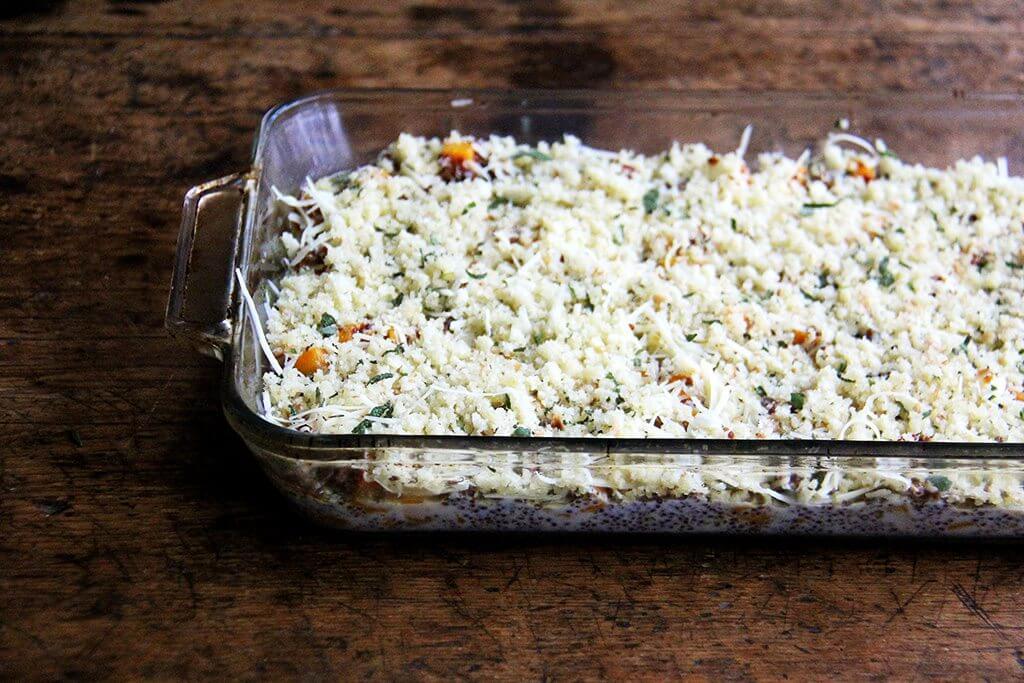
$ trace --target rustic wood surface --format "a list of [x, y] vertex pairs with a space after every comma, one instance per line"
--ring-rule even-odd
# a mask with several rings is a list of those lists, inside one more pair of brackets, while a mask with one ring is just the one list
[[1024, 11], [1009, 1], [719, 3], [619, 2], [388, 3], [371, 0], [306, 1], [10, 0], [0, 5], [0, 631], [0, 678], [447, 678], [560, 679], [696, 677], [710, 679], [888, 678], [1001, 679], [1024, 676], [1024, 554], [1018, 545], [884, 541], [697, 539], [616, 537], [350, 536], [317, 530], [292, 513], [261, 476], [218, 410], [218, 364], [177, 346], [161, 328], [182, 194], [189, 185], [245, 167], [253, 128], [265, 107], [310, 91], [339, 86], [582, 86], [687, 89], [900, 89], [1018, 91], [1024, 86]]

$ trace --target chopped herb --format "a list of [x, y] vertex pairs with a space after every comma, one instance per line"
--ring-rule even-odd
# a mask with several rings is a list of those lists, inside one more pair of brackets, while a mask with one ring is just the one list
[[613, 375], [611, 372], [606, 374], [606, 378], [613, 382], [616, 396], [616, 400], [615, 401], [616, 405], [620, 405], [626, 401], [621, 395], [621, 386], [619, 382]]
[[888, 255], [880, 261], [878, 268], [879, 273], [878, 280], [879, 284], [885, 287], [888, 287], [893, 285], [895, 281], [895, 277], [888, 268], [889, 259]]
[[485, 278], [486, 277], [486, 273], [480, 274], [476, 274], [468, 270], [466, 272], [469, 277], [476, 280], [480, 280]]
[[691, 342], [698, 336], [697, 333], [691, 333], [693, 334], [689, 334], [685, 335], [686, 341]]
[[531, 436], [531, 432], [529, 428], [524, 427], [520, 426], [516, 426], [512, 433], [512, 437], [527, 437]]
[[382, 229], [377, 228], [376, 231], [382, 233], [386, 237], [391, 238], [395, 237], [401, 233], [400, 229], [393, 232], [388, 232]]
[[384, 380], [394, 377], [394, 374], [390, 372], [387, 372], [376, 375], [369, 380], [368, 385], [371, 385]]
[[520, 353], [525, 351], [527, 347], [525, 346], [521, 346], [516, 348], [515, 349], [514, 347], [513, 352], [518, 353]]
[[510, 203], [511, 200], [507, 198], [499, 196], [495, 196], [491, 201], [488, 206], [488, 210], [493, 210], [499, 206]]
[[658, 204], [659, 192], [655, 187], [644, 194], [642, 200], [645, 213], [649, 214], [654, 212]]
[[695, 292], [692, 292], [685, 294], [681, 297], [684, 298], [689, 298], [695, 295], [697, 293]]
[[819, 288], [826, 288], [829, 284], [828, 277], [829, 273], [826, 269], [819, 274], [819, 280], [818, 284]]
[[737, 222], [735, 218], [730, 218], [730, 222], [731, 228], [733, 231], [737, 231]]
[[511, 410], [512, 408], [510, 396], [508, 393], [504, 394], [504, 400], [502, 406], [505, 410]]
[[524, 157], [539, 161], [551, 161], [553, 157], [537, 150], [530, 149], [517, 152], [513, 155], [513, 159], [523, 158]]
[[807, 211], [824, 208], [830, 208], [835, 206], [842, 201], [843, 197], [833, 202], [816, 202], [806, 203], [802, 204], [802, 209]]
[[[390, 401], [375, 407], [369, 412], [369, 417], [380, 418], [390, 418], [393, 414], [393, 406]], [[353, 434], [365, 434], [368, 429], [372, 428], [374, 423], [371, 419], [365, 418], [358, 423], [352, 431]]]
[[403, 354], [405, 350], [404, 345], [398, 344], [397, 346], [384, 352], [382, 355], [382, 357], [392, 353]]
[[370, 417], [389, 418], [393, 416], [393, 406], [390, 401], [374, 407], [369, 413]]
[[396, 298], [391, 301], [394, 307], [398, 307], [403, 302], [404, 298], [404, 293], [400, 292]]
[[951, 483], [950, 479], [942, 475], [933, 475], [928, 477], [927, 476], [927, 481], [933, 485], [938, 491], [943, 492], [947, 491], [951, 487]]
[[793, 392], [790, 396], [790, 403], [794, 410], [798, 411], [803, 409], [805, 402], [806, 398], [804, 394], [800, 392]]
[[1024, 264], [1010, 261], [1005, 261], [1006, 265], [1012, 269], [1016, 270], [1024, 268]]
[[969, 345], [971, 341], [970, 335], [966, 335], [960, 346], [964, 353], [966, 353]]
[[337, 333], [338, 329], [336, 318], [327, 313], [323, 313], [316, 329], [325, 337], [331, 336]]
[[759, 385], [755, 388], [755, 390], [759, 397], [763, 398], [767, 398], [767, 393], [763, 386]]
[[839, 379], [844, 382], [851, 383], [855, 383], [854, 380], [848, 378], [844, 376], [844, 374], [848, 366], [847, 361], [843, 360], [839, 364], [836, 371]]
[[898, 156], [890, 150], [887, 149], [880, 152], [880, 157], [886, 157], [894, 159], [899, 160]]
[[711, 319], [707, 320], [704, 320], [703, 323], [708, 325], [715, 324], [722, 324], [722, 321], [718, 319]]
[[471, 202], [462, 210], [462, 215], [464, 215], [467, 213], [476, 206], [476, 202]]
[[801, 288], [800, 290], [802, 295], [808, 300], [816, 302], [821, 302], [821, 299], [809, 293], [805, 290]]
[[922, 417], [925, 418], [929, 417], [932, 413], [932, 409], [928, 409], [922, 413]]
[[612, 237], [613, 243], [620, 246], [623, 245], [625, 240], [623, 227], [621, 225], [616, 226], [617, 233]]
[[345, 172], [336, 175], [330, 178], [329, 181], [332, 187], [335, 192], [340, 192], [348, 188], [351, 184], [352, 173]]

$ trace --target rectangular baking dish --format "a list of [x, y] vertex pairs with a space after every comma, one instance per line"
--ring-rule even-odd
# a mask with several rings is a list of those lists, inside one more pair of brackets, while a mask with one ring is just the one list
[[[706, 93], [547, 91], [326, 91], [275, 107], [264, 116], [258, 129], [249, 170], [194, 187], [186, 196], [167, 317], [168, 330], [223, 361], [223, 405], [227, 417], [277, 487], [314, 519], [333, 526], [361, 530], [447, 529], [522, 531], [560, 530], [1024, 537], [1024, 449], [1020, 443], [899, 442], [335, 435], [306, 434], [278, 426], [260, 417], [260, 379], [266, 367], [234, 275], [237, 270], [258, 302], [267, 282], [280, 273], [270, 187], [292, 192], [307, 176], [317, 178], [369, 162], [401, 132], [441, 136], [453, 129], [472, 135], [506, 134], [530, 144], [572, 133], [593, 147], [654, 151], [679, 142], [702, 141], [719, 150], [734, 149], [745, 125], [755, 125], [747, 158], [769, 149], [796, 156], [844, 117], [860, 134], [882, 138], [905, 159], [939, 166], [970, 156], [1006, 157], [1012, 173], [1024, 168], [1024, 101], [1016, 96], [870, 94], [852, 97], [782, 93]], [[792, 491], [808, 479], [814, 494], [797, 498]]]

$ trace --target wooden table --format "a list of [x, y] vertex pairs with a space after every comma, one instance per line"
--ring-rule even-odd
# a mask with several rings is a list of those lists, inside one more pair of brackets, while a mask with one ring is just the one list
[[956, 0], [883, 3], [802, 1], [722, 10], [718, 3], [542, 2], [411, 4], [348, 0], [324, 3], [240, 0], [218, 3], [148, 0], [6, 2], [0, 10], [0, 529], [0, 677], [313, 678], [659, 678], [692, 675], [708, 679], [892, 678], [995, 679], [1024, 676], [1024, 554], [1018, 546], [880, 541], [435, 536], [371, 537], [322, 532], [291, 513], [262, 477], [220, 415], [217, 364], [178, 346], [163, 333], [162, 320], [182, 195], [187, 186], [246, 166], [252, 130], [265, 107], [310, 91], [335, 86], [583, 86], [684, 89], [701, 88], [1020, 90], [1024, 83], [1024, 19], [1017, 3]]

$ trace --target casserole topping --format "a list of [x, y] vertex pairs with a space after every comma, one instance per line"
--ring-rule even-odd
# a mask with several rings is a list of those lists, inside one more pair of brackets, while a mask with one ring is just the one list
[[[502, 435], [1021, 441], [1024, 437], [1024, 283], [1024, 180], [1007, 174], [1005, 164], [968, 159], [943, 170], [903, 162], [881, 147], [844, 133], [831, 135], [813, 156], [760, 155], [753, 170], [744, 162], [746, 135], [739, 151], [716, 154], [701, 144], [677, 145], [651, 156], [589, 148], [573, 137], [531, 147], [503, 137], [471, 140], [454, 133], [444, 140], [402, 136], [371, 165], [306, 184], [296, 195], [279, 195], [287, 268], [268, 307], [267, 340], [284, 368], [264, 376], [266, 417], [289, 427], [315, 432]], [[942, 492], [943, 480], [925, 485]]]

